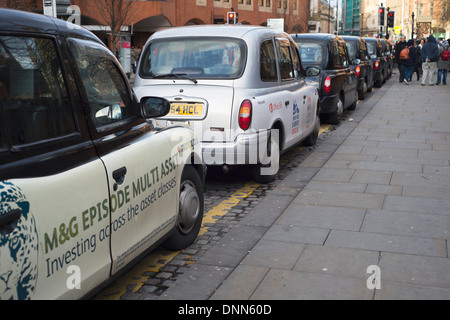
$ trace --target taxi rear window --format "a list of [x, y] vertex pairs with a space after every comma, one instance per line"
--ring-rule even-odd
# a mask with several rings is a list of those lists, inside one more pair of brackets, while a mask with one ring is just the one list
[[322, 65], [325, 61], [326, 55], [324, 46], [318, 43], [310, 42], [297, 42], [300, 48], [301, 58], [302, 62], [306, 64]]
[[377, 44], [373, 42], [367, 42], [367, 46], [369, 54], [372, 55], [376, 55], [377, 53]]
[[142, 56], [142, 60], [140, 64], [140, 75], [144, 78], [169, 78], [175, 75], [194, 78], [217, 79], [234, 79], [240, 77], [243, 72], [246, 60], [246, 47], [244, 41], [239, 39], [225, 38], [181, 38], [183, 39], [158, 40], [154, 40], [146, 49]]

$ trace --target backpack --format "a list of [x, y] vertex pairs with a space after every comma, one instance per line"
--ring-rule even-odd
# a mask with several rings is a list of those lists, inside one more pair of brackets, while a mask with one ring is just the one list
[[409, 48], [411, 47], [405, 47], [405, 48], [401, 50], [399, 58], [401, 60], [408, 60], [409, 58]]
[[441, 57], [442, 60], [446, 60], [446, 61], [450, 60], [450, 51], [448, 50], [444, 50]]

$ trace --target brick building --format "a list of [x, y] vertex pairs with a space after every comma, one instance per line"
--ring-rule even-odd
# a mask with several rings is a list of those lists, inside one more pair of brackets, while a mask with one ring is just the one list
[[[154, 1], [139, 0], [133, 2], [130, 11], [122, 25], [122, 35], [130, 38], [134, 46], [142, 46], [151, 34], [160, 29], [179, 26], [205, 24], [217, 24], [226, 23], [226, 13], [233, 10], [238, 13], [239, 23], [253, 25], [267, 25], [267, 18], [284, 18], [285, 31], [289, 33], [297, 33], [307, 32], [307, 22], [309, 14], [308, 6], [309, 0], [174, 0]], [[101, 13], [92, 0], [56, 0], [59, 18], [68, 18], [67, 7], [74, 4], [80, 8], [81, 24], [95, 33], [108, 44], [108, 27], [107, 19]], [[14, 7], [18, 9], [43, 13], [43, 0], [0, 0], [0, 7]], [[105, 0], [94, 0], [99, 3]]]

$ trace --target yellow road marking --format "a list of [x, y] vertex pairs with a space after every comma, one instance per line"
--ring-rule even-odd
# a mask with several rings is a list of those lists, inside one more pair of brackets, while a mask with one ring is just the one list
[[253, 182], [245, 184], [245, 186], [238, 190], [227, 199], [223, 201], [215, 207], [208, 211], [204, 216], [203, 220], [203, 224], [200, 230], [199, 235], [205, 234], [208, 229], [208, 224], [213, 224], [219, 219], [227, 213], [232, 207], [236, 206], [239, 202], [247, 197], [257, 189], [260, 185], [260, 184]]

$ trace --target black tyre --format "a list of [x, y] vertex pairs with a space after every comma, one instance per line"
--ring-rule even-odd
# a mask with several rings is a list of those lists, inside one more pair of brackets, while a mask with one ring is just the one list
[[314, 146], [317, 142], [319, 136], [320, 128], [320, 118], [318, 115], [316, 121], [313, 131], [311, 133], [302, 143], [304, 146]]
[[191, 166], [186, 166], [183, 172], [180, 185], [179, 206], [176, 227], [173, 235], [165, 241], [164, 246], [169, 249], [174, 250], [181, 250], [187, 247], [193, 243], [197, 237], [201, 226], [203, 216], [204, 204], [204, 197], [201, 179], [198, 172]]

